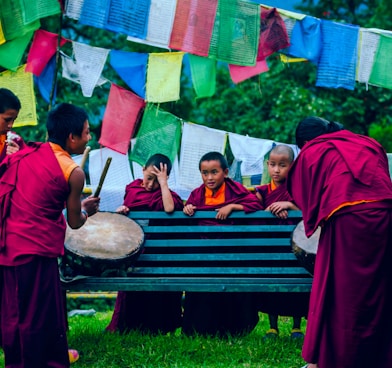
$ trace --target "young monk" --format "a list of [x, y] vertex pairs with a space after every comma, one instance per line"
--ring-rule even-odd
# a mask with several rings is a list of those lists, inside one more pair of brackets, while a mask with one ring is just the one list
[[[246, 293], [194, 293], [188, 292], [185, 297], [183, 323], [183, 332], [187, 335], [197, 334], [226, 336], [227, 335], [238, 335], [250, 332], [258, 322], [258, 312], [253, 295]], [[199, 168], [203, 182], [201, 186], [192, 191], [183, 210], [186, 215], [191, 216], [197, 211], [208, 210], [216, 210], [216, 219], [200, 221], [207, 224], [221, 225], [233, 223], [227, 217], [234, 211], [243, 211], [247, 213], [264, 209], [254, 194], [247, 190], [243, 185], [233, 181], [228, 176], [228, 164], [224, 156], [218, 152], [208, 152], [200, 159]]]
[[[287, 192], [286, 181], [290, 166], [294, 160], [294, 153], [291, 147], [287, 145], [277, 145], [271, 150], [269, 158], [267, 162], [269, 176], [271, 177], [271, 183], [261, 186], [255, 188], [257, 196], [265, 208], [284, 221], [288, 216], [288, 210], [298, 210], [291, 197]], [[279, 333], [278, 324], [278, 315], [289, 316], [293, 316], [293, 325], [291, 333], [291, 338], [303, 338], [303, 334], [301, 330], [301, 320], [302, 316], [307, 316], [309, 300], [309, 293], [260, 293], [261, 311], [269, 315], [270, 328], [265, 335], [266, 338], [272, 338], [277, 337]]]
[[[181, 325], [181, 308], [182, 292], [123, 292], [119, 291], [112, 319], [106, 329], [112, 332], [117, 331], [124, 333], [136, 329], [143, 332], [164, 334], [173, 331]], [[148, 159], [143, 169], [143, 179], [137, 179], [126, 186], [123, 205], [115, 211], [126, 215], [131, 211], [164, 211], [168, 213], [183, 209], [183, 203], [179, 195], [169, 189], [168, 180], [172, 165], [169, 158], [161, 154], [155, 154]]]
[[8, 155], [16, 152], [23, 148], [25, 144], [21, 137], [12, 132], [11, 131], [13, 124], [17, 117], [21, 108], [21, 103], [17, 96], [11, 91], [5, 88], [0, 88], [0, 162]]

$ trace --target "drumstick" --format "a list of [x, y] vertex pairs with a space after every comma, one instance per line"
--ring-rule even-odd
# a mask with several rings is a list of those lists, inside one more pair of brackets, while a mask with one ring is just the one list
[[84, 167], [89, 153], [91, 149], [91, 147], [90, 146], [86, 146], [79, 166], [80, 166], [81, 169], [84, 170]]
[[104, 181], [108, 170], [112, 159], [112, 157], [108, 157], [106, 161], [106, 163], [101, 175], [98, 186], [93, 196], [96, 197], [100, 196], [99, 195]]

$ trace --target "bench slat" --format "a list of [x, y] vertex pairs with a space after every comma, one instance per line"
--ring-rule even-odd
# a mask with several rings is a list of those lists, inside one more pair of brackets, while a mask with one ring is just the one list
[[175, 262], [198, 261], [207, 261], [220, 262], [229, 261], [233, 262], [252, 261], [298, 261], [294, 254], [290, 253], [216, 253], [192, 253], [190, 254], [141, 254], [138, 259], [136, 264], [142, 262]]
[[144, 247], [165, 247], [169, 248], [178, 247], [189, 247], [193, 246], [202, 247], [214, 247], [227, 246], [231, 247], [233, 246], [238, 247], [239, 245], [246, 246], [291, 246], [291, 239], [288, 237], [284, 238], [259, 238], [225, 239], [156, 239], [146, 239], [144, 243]]

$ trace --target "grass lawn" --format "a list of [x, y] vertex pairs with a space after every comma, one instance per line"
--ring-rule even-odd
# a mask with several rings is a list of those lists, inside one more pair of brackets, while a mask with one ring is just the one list
[[[75, 368], [101, 368], [116, 367], [120, 368], [153, 367], [172, 367], [189, 368], [204, 367], [209, 368], [228, 367], [271, 368], [301, 368], [305, 363], [301, 357], [302, 340], [291, 340], [290, 333], [292, 323], [291, 318], [281, 317], [279, 321], [280, 337], [274, 340], [263, 340], [263, 336], [268, 328], [268, 316], [260, 313], [260, 321], [254, 331], [245, 337], [224, 339], [182, 336], [180, 330], [171, 335], [161, 335], [157, 336], [143, 335], [136, 332], [126, 335], [122, 335], [103, 332], [111, 317], [111, 311], [107, 312], [98, 312], [92, 316], [74, 316], [69, 318], [69, 328], [68, 339], [70, 348], [78, 349], [80, 353], [80, 359], [71, 366]], [[0, 356], [0, 365], [4, 367], [4, 357], [1, 351]], [[303, 332], [306, 322], [303, 320]]]

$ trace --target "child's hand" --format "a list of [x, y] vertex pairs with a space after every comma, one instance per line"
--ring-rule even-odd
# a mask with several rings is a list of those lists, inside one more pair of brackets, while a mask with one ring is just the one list
[[287, 219], [288, 215], [288, 211], [286, 210], [290, 207], [289, 206], [288, 204], [291, 202], [282, 201], [278, 202], [275, 202], [265, 209], [271, 211], [274, 215], [282, 219]]
[[118, 207], [115, 212], [118, 213], [126, 215], [128, 214], [130, 210], [127, 206], [123, 205], [119, 207]]
[[232, 206], [231, 205], [227, 205], [219, 209], [216, 209], [217, 212], [216, 219], [223, 220], [227, 219], [229, 215], [230, 215], [233, 210]]
[[167, 165], [165, 164], [160, 163], [160, 168], [159, 168], [154, 165], [153, 167], [154, 171], [153, 172], [156, 176], [157, 178], [158, 183], [159, 181], [160, 186], [166, 185], [167, 183], [168, 178], [167, 171]]
[[11, 142], [7, 143], [6, 152], [7, 155], [10, 155], [19, 151], [20, 149], [19, 145], [15, 142], [13, 141], [9, 141]]
[[193, 216], [197, 208], [197, 207], [191, 204], [187, 204], [189, 205], [184, 206], [183, 211], [185, 214], [189, 216]]

